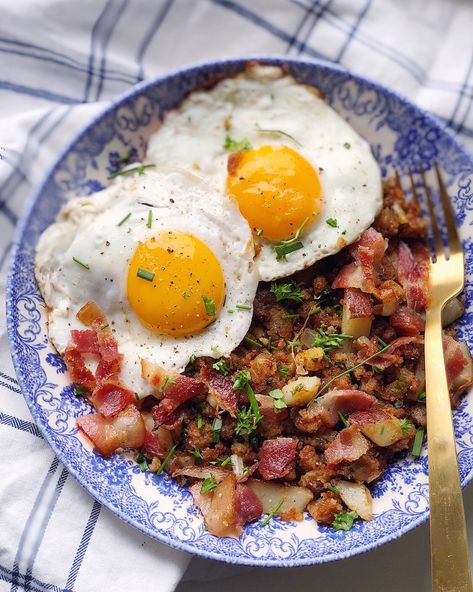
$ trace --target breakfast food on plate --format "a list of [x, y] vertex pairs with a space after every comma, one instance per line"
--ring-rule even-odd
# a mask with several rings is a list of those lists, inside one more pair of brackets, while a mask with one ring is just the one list
[[324, 101], [316, 89], [297, 82], [277, 67], [253, 65], [240, 75], [221, 81], [213, 89], [193, 92], [177, 110], [168, 113], [159, 129], [150, 139], [147, 158], [154, 163], [181, 166], [191, 170], [235, 198], [253, 231], [258, 253], [256, 260], [261, 280], [267, 281], [292, 274], [354, 242], [373, 221], [381, 206], [382, 192], [379, 168], [366, 141]]
[[[48, 307], [50, 338], [66, 362], [75, 391], [87, 398], [96, 411], [78, 418], [77, 425], [103, 457], [122, 449], [134, 449], [141, 470], [169, 474], [188, 487], [211, 535], [240, 536], [245, 524], [259, 519], [263, 528], [276, 514], [283, 520], [301, 520], [306, 509], [318, 524], [348, 531], [357, 519], [370, 520], [374, 514], [369, 487], [401, 453], [419, 457], [426, 429], [423, 347], [424, 313], [430, 298], [425, 224], [417, 203], [406, 200], [397, 180], [388, 180], [382, 188], [379, 170], [365, 142], [309, 87], [297, 83], [280, 69], [251, 67], [242, 74], [220, 82], [211, 90], [193, 93], [177, 111], [170, 113], [152, 139], [148, 156], [154, 163], [117, 171], [111, 187], [89, 197], [72, 199], [37, 244], [36, 278]], [[473, 380], [473, 364], [466, 344], [457, 340], [454, 329], [444, 329], [445, 362], [453, 406]], [[464, 306], [457, 298], [445, 309], [445, 326], [461, 316]]]

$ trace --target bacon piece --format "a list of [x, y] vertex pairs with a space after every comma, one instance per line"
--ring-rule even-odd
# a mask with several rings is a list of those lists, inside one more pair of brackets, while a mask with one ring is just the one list
[[201, 380], [206, 384], [209, 390], [209, 394], [217, 399], [220, 406], [234, 417], [237, 411], [238, 403], [237, 393], [233, 390], [232, 383], [230, 380], [219, 373], [214, 371], [205, 365], [201, 370], [200, 373]]
[[94, 330], [89, 329], [87, 330], [71, 330], [71, 337], [73, 344], [77, 350], [81, 354], [93, 354], [98, 355], [100, 352], [97, 336]]
[[311, 418], [319, 418], [326, 427], [330, 428], [335, 426], [339, 420], [339, 413], [349, 414], [355, 411], [360, 411], [370, 409], [377, 400], [375, 397], [360, 390], [332, 390], [323, 395], [314, 402], [308, 409]]
[[381, 354], [366, 362], [368, 364], [384, 370], [393, 364], [400, 363], [402, 359], [399, 354], [394, 353], [398, 348], [411, 343], [422, 343], [422, 337], [414, 337], [404, 336], [396, 339], [391, 343], [391, 347]]
[[104, 418], [100, 413], [94, 413], [77, 418], [77, 425], [89, 438], [93, 443], [98, 452], [103, 456], [110, 456], [113, 452], [119, 448], [137, 448], [143, 445], [146, 431], [144, 421], [140, 413], [135, 405], [130, 405], [113, 418]]
[[111, 381], [100, 384], [94, 390], [91, 397], [91, 400], [96, 410], [101, 413], [104, 417], [111, 417], [116, 415], [131, 403], [135, 402], [135, 396], [133, 392], [123, 387], [115, 382]]
[[344, 301], [349, 314], [349, 318], [356, 318], [369, 317], [373, 314], [373, 309], [371, 297], [357, 288], [346, 288], [344, 294]]
[[121, 356], [118, 351], [118, 345], [109, 326], [105, 315], [95, 302], [90, 301], [79, 310], [76, 316], [83, 324], [95, 330], [99, 346], [101, 359], [107, 362], [111, 362], [119, 358], [121, 362]]
[[143, 444], [142, 449], [143, 453], [149, 457], [154, 457], [163, 458], [167, 451], [160, 439], [157, 433], [147, 430], [146, 430]]
[[288, 418], [288, 413], [287, 409], [276, 409], [274, 406], [274, 399], [268, 395], [255, 395], [259, 405], [261, 415], [267, 427], [270, 428], [274, 426], [279, 425]]
[[328, 466], [333, 467], [343, 462], [351, 462], [355, 461], [365, 454], [370, 449], [370, 443], [360, 432], [356, 425], [342, 430], [337, 436], [328, 446], [325, 451], [325, 458]]
[[68, 346], [65, 351], [63, 358], [73, 383], [78, 384], [84, 387], [91, 392], [95, 388], [96, 382], [94, 374], [87, 368], [83, 359], [82, 355], [75, 346]]
[[381, 409], [372, 409], [367, 411], [358, 411], [350, 414], [349, 419], [350, 424], [359, 427], [370, 424], [388, 420], [392, 418], [388, 413]]
[[404, 336], [417, 336], [424, 331], [425, 322], [423, 318], [414, 310], [405, 306], [400, 306], [393, 314], [390, 318], [390, 323], [397, 333]]
[[405, 291], [406, 299], [408, 306], [417, 311], [425, 309], [429, 299], [430, 293], [428, 273], [429, 265], [428, 251], [425, 246], [419, 243], [413, 243], [410, 248], [404, 241], [400, 241], [398, 246], [397, 255], [397, 269], [399, 280]]
[[204, 517], [209, 533], [218, 536], [236, 537], [240, 535], [242, 531], [242, 527], [238, 520], [237, 509], [236, 479], [234, 474], [230, 473], [217, 487], [212, 493], [212, 498], [208, 514]]
[[443, 337], [444, 360], [446, 368], [447, 380], [453, 403], [456, 404], [461, 393], [469, 386], [473, 383], [473, 364], [470, 352], [466, 343], [458, 341], [444, 332]]
[[354, 243], [350, 248], [350, 253], [356, 262], [347, 265], [342, 268], [332, 284], [332, 288], [358, 288], [367, 293], [376, 293], [376, 288], [379, 283], [379, 268], [386, 249], [387, 243], [381, 234], [371, 227], [364, 231], [359, 240]]
[[295, 440], [291, 438], [280, 437], [272, 440], [265, 440], [262, 445], [259, 452], [259, 465], [258, 469], [263, 479], [268, 480], [284, 477], [290, 470], [290, 463], [295, 459], [297, 445]]
[[250, 487], [245, 484], [238, 483], [236, 487], [236, 511], [239, 523], [242, 525], [257, 519], [263, 514], [263, 506], [260, 500]]

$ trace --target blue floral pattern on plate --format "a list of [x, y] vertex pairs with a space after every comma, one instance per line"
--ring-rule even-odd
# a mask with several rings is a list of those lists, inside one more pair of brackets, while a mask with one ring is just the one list
[[[34, 251], [39, 235], [53, 220], [62, 203], [74, 194], [89, 194], [106, 185], [108, 175], [117, 168], [117, 161], [130, 153], [136, 160], [144, 157], [149, 136], [157, 129], [164, 113], [179, 104], [189, 92], [224, 76], [235, 74], [244, 67], [244, 61], [232, 60], [200, 65], [139, 85], [120, 97], [86, 128], [63, 152], [37, 192], [18, 230], [8, 288], [7, 303], [8, 325], [14, 363], [24, 395], [36, 422], [58, 456], [84, 487], [101, 502], [123, 519], [151, 537], [177, 548], [210, 558], [249, 565], [272, 566], [291, 566], [320, 563], [347, 557], [372, 549], [407, 532], [428, 517], [428, 485], [426, 456], [414, 463], [408, 456], [399, 460], [373, 488], [375, 517], [371, 522], [357, 522], [349, 533], [319, 526], [309, 518], [297, 523], [285, 523], [276, 518], [263, 527], [261, 521], [248, 525], [240, 539], [217, 538], [206, 533], [201, 516], [193, 505], [191, 495], [167, 476], [146, 474], [139, 471], [130, 454], [115, 455], [106, 460], [95, 454], [75, 426], [75, 418], [87, 412], [88, 405], [68, 384], [63, 365], [47, 338], [46, 316], [34, 277]], [[472, 158], [440, 123], [388, 89], [353, 75], [336, 66], [321, 62], [271, 58], [256, 58], [267, 63], [284, 64], [297, 80], [316, 86], [324, 93], [329, 103], [370, 143], [384, 175], [391, 175], [395, 167], [405, 174], [408, 164], [415, 167], [421, 164], [428, 172], [436, 159], [445, 172], [461, 230], [464, 234], [473, 223]], [[473, 477], [473, 403], [467, 397], [454, 415], [462, 483], [466, 484]], [[459, 327], [461, 335], [473, 347], [472, 300], [467, 298], [467, 309]], [[467, 296], [473, 284], [473, 247], [471, 239], [465, 237]]]

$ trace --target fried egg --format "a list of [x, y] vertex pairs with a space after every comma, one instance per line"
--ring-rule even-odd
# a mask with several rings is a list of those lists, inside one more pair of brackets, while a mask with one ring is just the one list
[[95, 301], [106, 315], [124, 358], [121, 379], [140, 395], [149, 394], [150, 389], [141, 377], [140, 359], [144, 358], [170, 371], [182, 372], [192, 355], [218, 357], [228, 354], [236, 348], [246, 334], [252, 318], [252, 305], [258, 281], [254, 263], [254, 248], [251, 231], [235, 203], [187, 171], [175, 169], [155, 170], [147, 169], [144, 175], [120, 176], [107, 189], [90, 196], [73, 199], [64, 206], [55, 223], [44, 232], [37, 246], [36, 277], [49, 311], [49, 335], [59, 353], [63, 353], [69, 341], [71, 329], [84, 329], [75, 315], [87, 301]]
[[203, 90], [192, 93], [177, 110], [170, 112], [149, 142], [148, 159], [158, 164], [164, 163], [181, 166], [193, 171], [235, 200], [252, 229], [255, 241], [259, 244], [256, 262], [261, 279], [266, 281], [290, 275], [322, 258], [335, 253], [358, 238], [372, 223], [382, 204], [381, 173], [367, 142], [323, 100], [316, 89], [299, 83], [280, 68], [269, 66], [251, 66], [235, 77], [223, 80], [210, 90]]

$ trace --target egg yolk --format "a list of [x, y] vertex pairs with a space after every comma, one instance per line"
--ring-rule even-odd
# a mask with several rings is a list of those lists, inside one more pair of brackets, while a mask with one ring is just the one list
[[305, 230], [321, 211], [321, 187], [318, 175], [309, 162], [290, 147], [265, 145], [259, 148], [238, 152], [230, 155], [228, 163], [227, 192], [237, 200], [241, 212], [254, 231], [270, 240], [279, 240], [291, 238], [304, 223]]
[[127, 295], [131, 306], [144, 325], [162, 334], [176, 336], [182, 336], [195, 334], [214, 321], [223, 304], [225, 293], [224, 276], [219, 261], [207, 245], [191, 234], [167, 231], [138, 244], [130, 263], [127, 278]]

